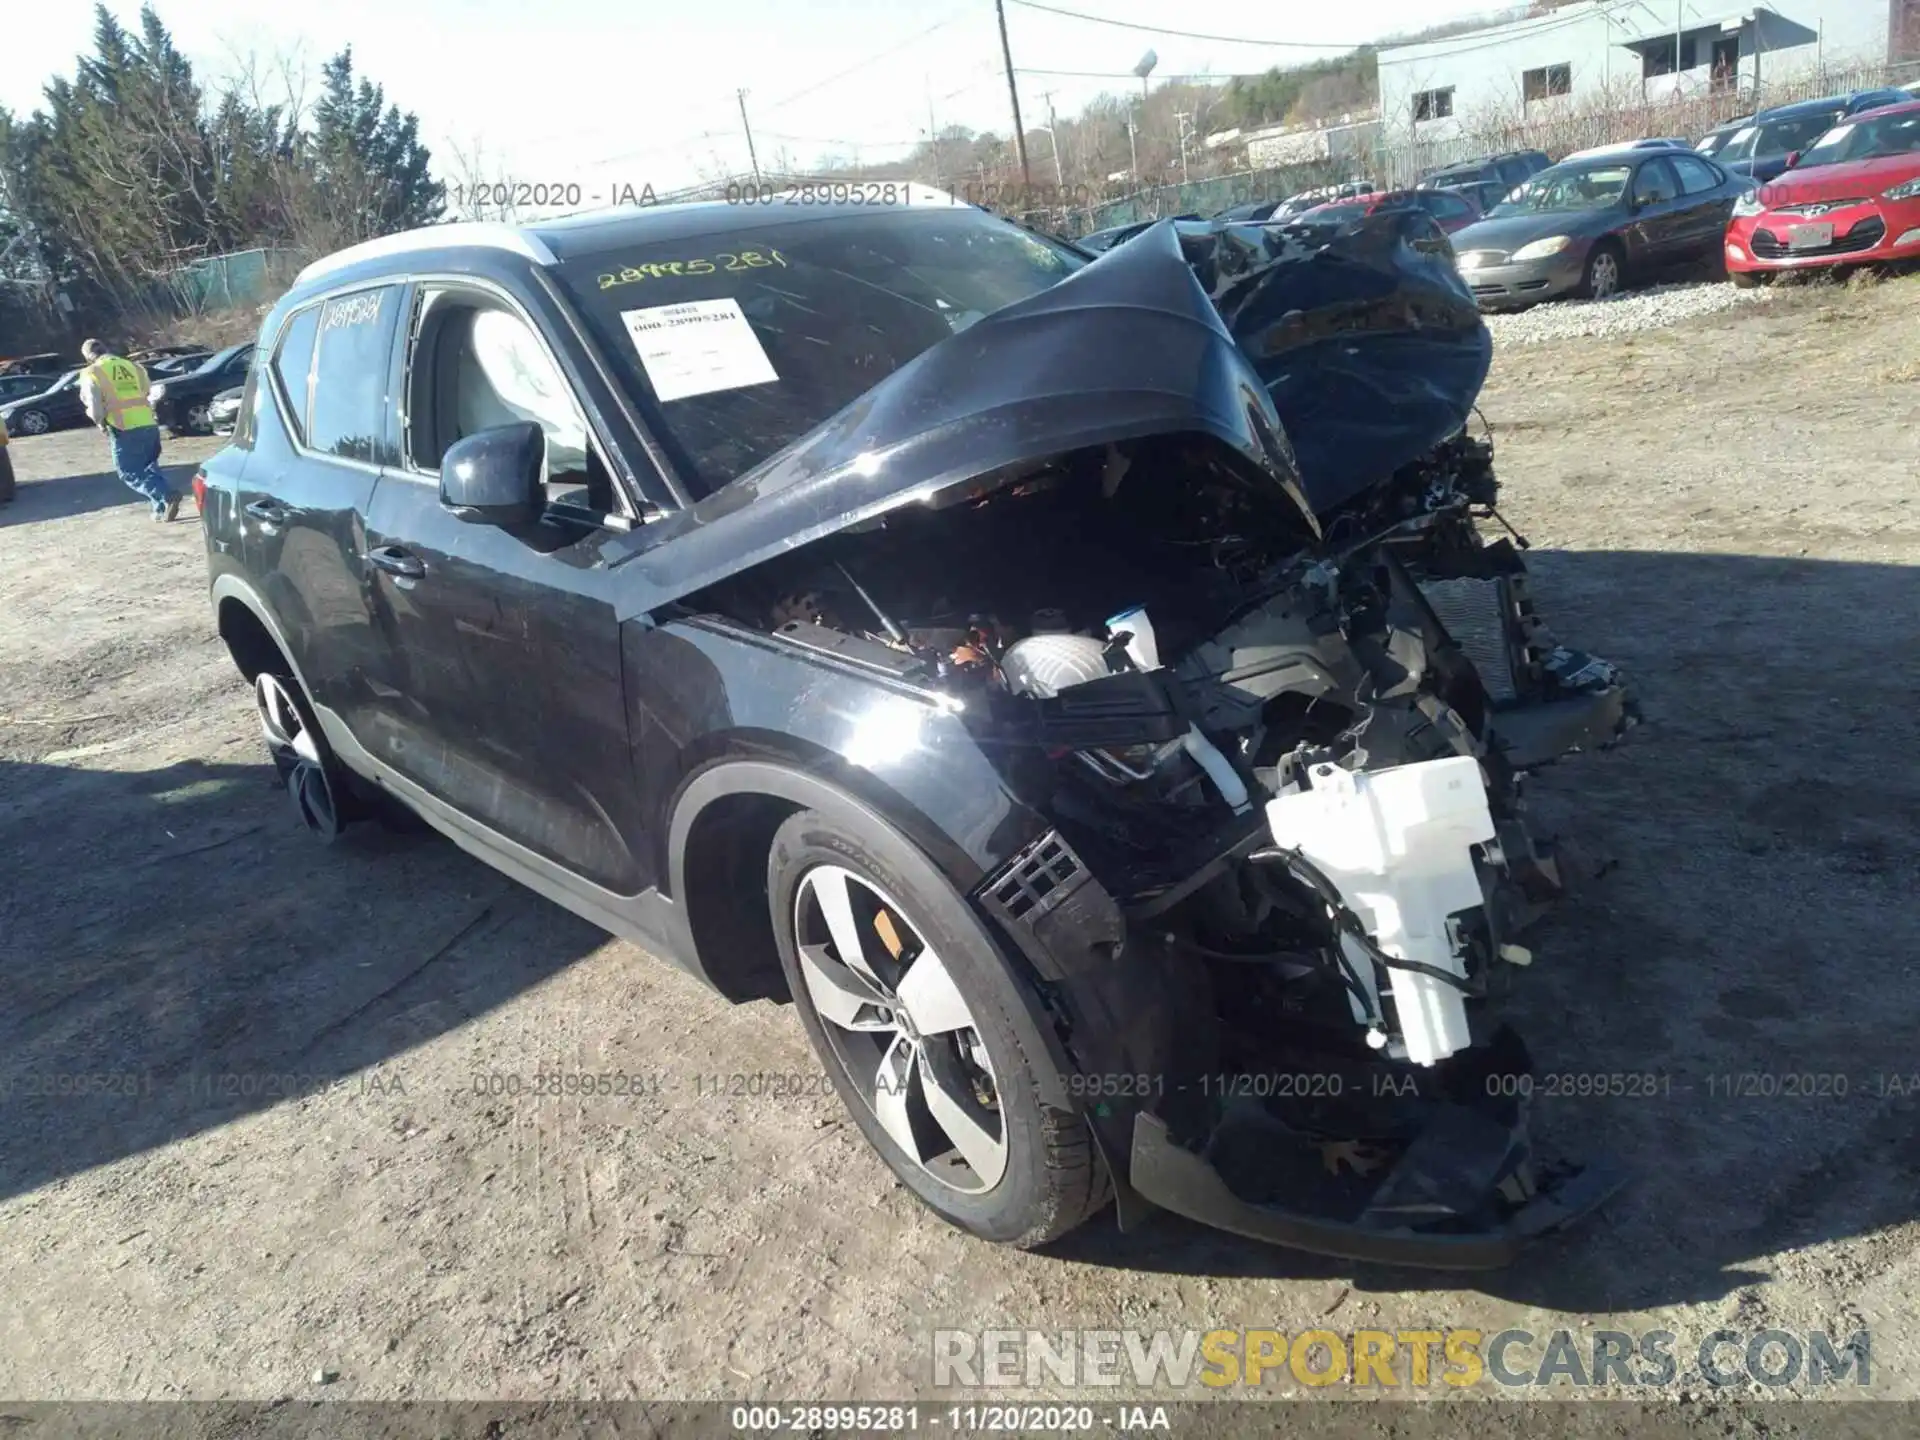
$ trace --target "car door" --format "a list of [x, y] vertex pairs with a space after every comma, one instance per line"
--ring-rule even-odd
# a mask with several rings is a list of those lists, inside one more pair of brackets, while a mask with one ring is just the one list
[[244, 567], [257, 577], [314, 704], [336, 714], [351, 731], [364, 722], [372, 647], [362, 554], [365, 520], [381, 465], [392, 458], [395, 443], [387, 417], [394, 342], [403, 288], [389, 283], [360, 287], [315, 301], [288, 316], [277, 332], [267, 378], [278, 423], [261, 425], [236, 488]]
[[[613, 580], [601, 552], [631, 529], [632, 506], [618, 493], [556, 352], [532, 317], [541, 302], [488, 283], [450, 279], [418, 282], [408, 303], [401, 460], [378, 485], [366, 537], [375, 621], [386, 651], [375, 714], [363, 739], [378, 761], [464, 818], [607, 890], [632, 895], [645, 887], [643, 867], [629, 838], [640, 834], [631, 769]], [[537, 420], [547, 437], [549, 507], [539, 524], [521, 533], [462, 518], [441, 503], [438, 468], [449, 444], [483, 429]]]
[[1645, 160], [1635, 171], [1630, 191], [1634, 204], [1633, 216], [1624, 229], [1629, 237], [1630, 262], [1644, 266], [1659, 266], [1672, 262], [1679, 250], [1681, 198], [1678, 179], [1668, 158], [1662, 155]]
[[1675, 238], [1676, 258], [1690, 259], [1718, 254], [1735, 197], [1725, 174], [1709, 162], [1691, 154], [1677, 153], [1668, 157], [1679, 181], [1681, 192]]

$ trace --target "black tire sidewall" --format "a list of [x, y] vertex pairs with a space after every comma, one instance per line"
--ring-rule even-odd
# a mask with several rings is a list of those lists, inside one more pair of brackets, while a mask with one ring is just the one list
[[[945, 878], [902, 838], [876, 825], [870, 834], [814, 810], [793, 815], [775, 835], [768, 860], [768, 894], [781, 963], [807, 1035], [854, 1122], [895, 1175], [936, 1213], [963, 1230], [992, 1241], [1016, 1242], [1045, 1225], [1054, 1208], [1048, 1193], [1047, 1141], [1036, 1067], [1052, 1067], [1050, 1056], [1028, 1054], [1012, 1016], [1025, 1002], [1017, 981], [984, 927]], [[972, 1014], [994, 1070], [1008, 1150], [1007, 1170], [993, 1190], [973, 1195], [944, 1186], [901, 1150], [884, 1131], [834, 1051], [799, 970], [793, 924], [795, 898], [805, 873], [821, 864], [839, 865], [869, 880], [906, 909], [906, 919], [946, 963]]]

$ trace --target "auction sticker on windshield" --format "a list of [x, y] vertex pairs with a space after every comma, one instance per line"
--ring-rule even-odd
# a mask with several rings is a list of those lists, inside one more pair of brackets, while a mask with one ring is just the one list
[[621, 311], [621, 316], [634, 343], [650, 384], [661, 402], [777, 381], [779, 377], [735, 298], [721, 298]]

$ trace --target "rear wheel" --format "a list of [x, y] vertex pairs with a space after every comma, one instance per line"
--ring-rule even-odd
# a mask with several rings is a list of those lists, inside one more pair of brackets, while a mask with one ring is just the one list
[[340, 835], [352, 813], [352, 802], [344, 771], [333, 757], [297, 681], [291, 675], [263, 669], [255, 679], [256, 708], [269, 755], [302, 823], [326, 844]]
[[1583, 275], [1581, 294], [1590, 299], [1609, 299], [1621, 292], [1624, 286], [1624, 264], [1620, 250], [1611, 243], [1604, 242], [1595, 247], [1589, 257]]
[[781, 960], [804, 1027], [843, 1102], [868, 1141], [902, 1182], [943, 1219], [982, 1238], [1025, 1247], [1043, 1244], [1074, 1228], [1105, 1204], [1109, 1193], [1084, 1120], [1042, 1100], [1043, 1080], [1055, 1080], [1050, 1057], [1023, 1044], [1015, 1016], [1024, 1003], [1017, 979], [980, 921], [930, 863], [881, 831], [863, 835], [817, 811], [802, 811], [789, 818], [775, 835], [768, 862], [768, 892]]

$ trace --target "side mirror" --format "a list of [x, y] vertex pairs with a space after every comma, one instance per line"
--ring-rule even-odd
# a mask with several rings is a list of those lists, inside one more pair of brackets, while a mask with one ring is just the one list
[[529, 527], [538, 521], [546, 509], [546, 440], [542, 427], [531, 421], [487, 429], [461, 439], [448, 448], [441, 462], [441, 502], [461, 520], [513, 530]]
[[1796, 166], [1801, 158], [1802, 152], [1795, 150], [1788, 154], [1785, 161], [1784, 169], [1791, 169]]

